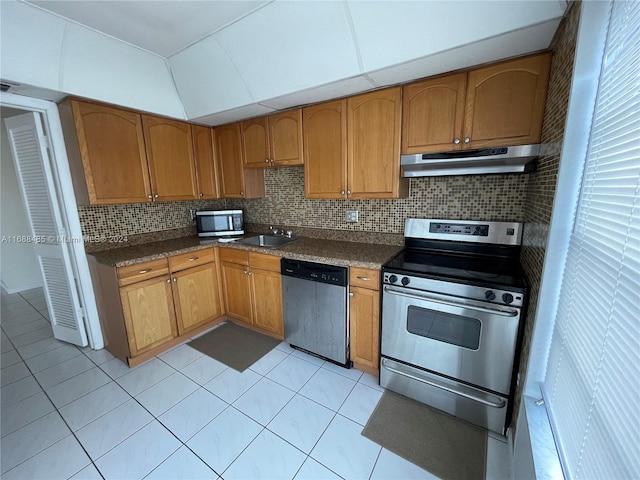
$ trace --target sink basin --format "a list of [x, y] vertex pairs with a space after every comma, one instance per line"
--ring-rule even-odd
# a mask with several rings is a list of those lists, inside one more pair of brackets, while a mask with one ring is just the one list
[[255, 236], [239, 239], [234, 242], [239, 243], [251, 245], [268, 248], [276, 248], [290, 243], [296, 241], [296, 239], [286, 237], [270, 235], [259, 235]]

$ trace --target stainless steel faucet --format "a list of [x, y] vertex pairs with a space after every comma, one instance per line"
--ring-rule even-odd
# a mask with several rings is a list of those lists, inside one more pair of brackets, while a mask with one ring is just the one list
[[286, 230], [279, 228], [271, 226], [270, 225], [269, 230], [271, 235], [277, 236], [281, 236], [289, 238], [291, 238], [293, 234], [293, 230]]

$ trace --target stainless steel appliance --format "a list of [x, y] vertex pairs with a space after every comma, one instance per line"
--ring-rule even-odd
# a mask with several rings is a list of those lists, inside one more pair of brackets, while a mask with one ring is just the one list
[[508, 173], [526, 173], [535, 169], [540, 149], [539, 144], [468, 150], [459, 150], [450, 152], [421, 154], [409, 154], [401, 156], [401, 166], [404, 177], [412, 177], [435, 176]]
[[211, 210], [207, 211], [197, 211], [195, 215], [198, 237], [216, 237], [223, 236], [240, 235], [244, 234], [243, 225], [243, 214], [242, 210]]
[[293, 347], [305, 350], [346, 367], [350, 367], [348, 345], [347, 300], [347, 285], [348, 281], [347, 268], [343, 267], [282, 258], [281, 265], [283, 296], [284, 328], [284, 340]]
[[517, 223], [408, 219], [405, 226], [405, 249], [383, 267], [382, 322], [380, 384], [384, 387], [501, 434], [507, 427], [515, 381], [514, 363], [521, 336], [522, 320], [526, 305], [527, 285], [518, 260], [522, 225]]

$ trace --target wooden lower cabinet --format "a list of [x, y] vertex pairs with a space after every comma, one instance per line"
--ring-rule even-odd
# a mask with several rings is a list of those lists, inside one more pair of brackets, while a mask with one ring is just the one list
[[223, 315], [223, 308], [219, 293], [220, 289], [215, 264], [211, 263], [195, 267], [173, 274], [172, 285], [178, 331], [179, 336], [187, 333]]
[[135, 356], [145, 352], [175, 337], [177, 332], [170, 277], [166, 275], [126, 286], [120, 289], [120, 296], [131, 356]]
[[367, 270], [359, 268], [350, 268], [350, 301], [349, 305], [350, 323], [350, 358], [356, 368], [377, 375], [379, 367], [380, 305], [379, 278], [379, 270]]
[[98, 263], [93, 257], [88, 256], [97, 305], [105, 340], [105, 348], [115, 356], [125, 361], [131, 366], [136, 366], [163, 351], [216, 324], [224, 318], [224, 307], [217, 261], [215, 251], [211, 248], [119, 268]]
[[283, 335], [283, 317], [282, 294], [280, 267], [280, 257], [276, 256], [227, 248], [219, 248], [223, 277], [225, 297], [225, 305], [228, 316], [260, 331], [282, 339]]

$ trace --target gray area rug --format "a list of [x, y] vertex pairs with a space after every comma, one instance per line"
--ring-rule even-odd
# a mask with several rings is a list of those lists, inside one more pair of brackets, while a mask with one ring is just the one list
[[278, 345], [280, 341], [276, 339], [237, 325], [228, 321], [211, 331], [189, 342], [189, 346], [213, 358], [238, 371], [242, 372]]
[[457, 418], [438, 411], [411, 399], [386, 390], [361, 434], [367, 438], [439, 477], [446, 480], [485, 479], [486, 465], [487, 431]]

